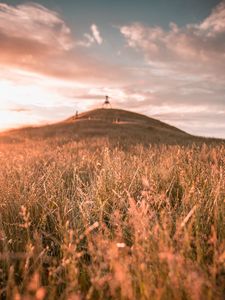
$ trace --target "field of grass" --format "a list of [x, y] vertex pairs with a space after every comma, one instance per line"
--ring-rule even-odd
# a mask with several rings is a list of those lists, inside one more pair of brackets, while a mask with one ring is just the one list
[[195, 299], [222, 299], [225, 292], [225, 151], [224, 145], [167, 146], [163, 144], [145, 147], [137, 144], [127, 148], [112, 147], [107, 138], [99, 138], [95, 140], [63, 142], [57, 138], [13, 144], [0, 144], [0, 299], [30, 300], [57, 299], [79, 300], [86, 299], [146, 300]]

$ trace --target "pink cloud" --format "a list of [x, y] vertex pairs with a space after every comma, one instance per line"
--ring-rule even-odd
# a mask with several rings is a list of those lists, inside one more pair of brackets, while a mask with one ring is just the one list
[[[15, 6], [16, 7], [1, 3], [0, 8], [0, 65], [18, 68], [52, 77], [57, 77], [66, 80], [84, 81], [93, 83], [96, 82], [104, 84], [111, 82], [118, 79], [126, 78], [127, 72], [121, 68], [105, 61], [101, 61], [85, 53], [77, 46], [77, 42], [73, 37], [70, 29], [57, 12], [49, 10], [43, 6], [36, 4], [27, 4]], [[100, 32], [97, 26], [94, 23], [91, 27], [91, 35], [85, 35], [89, 43], [95, 42], [99, 44], [103, 42]]]
[[85, 33], [83, 39], [77, 42], [77, 44], [78, 46], [89, 47], [96, 43], [99, 45], [101, 45], [103, 43], [103, 39], [100, 33], [100, 31], [97, 25], [96, 24], [92, 24], [90, 28], [91, 32], [92, 33]]
[[54, 45], [55, 49], [60, 50], [70, 50], [73, 46], [73, 42], [71, 37], [71, 33], [70, 29], [60, 17], [56, 12], [49, 10], [43, 6], [36, 4], [32, 4], [18, 5], [17, 7], [13, 7], [6, 4], [0, 3], [0, 31], [6, 35], [15, 38], [25, 38], [38, 43], [48, 46]]
[[209, 17], [206, 18], [199, 26], [201, 30], [203, 30], [207, 31], [209, 36], [212, 35], [214, 35], [221, 32], [223, 33], [225, 30], [225, 1], [222, 1], [212, 12]]
[[103, 38], [102, 38], [99, 30], [96, 24], [92, 24], [91, 28], [93, 36], [96, 42], [100, 45], [103, 43]]
[[216, 7], [208, 17], [199, 24], [189, 24], [184, 27], [179, 27], [173, 23], [170, 24], [170, 30], [165, 30], [160, 27], [149, 27], [139, 23], [135, 23], [130, 25], [121, 27], [120, 31], [127, 41], [128, 46], [144, 53], [147, 60], [150, 64], [169, 65], [171, 69], [176, 69], [194, 72], [216, 73], [221, 75], [224, 73], [225, 63], [225, 56], [224, 52], [225, 46], [225, 2], [222, 2]]

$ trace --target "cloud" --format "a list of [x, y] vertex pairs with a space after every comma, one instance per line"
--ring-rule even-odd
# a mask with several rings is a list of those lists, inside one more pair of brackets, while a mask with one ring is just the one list
[[16, 109], [16, 107], [11, 109], [8, 111], [15, 112], [19, 112], [17, 113], [23, 112], [27, 112], [31, 111], [31, 109], [20, 107], [22, 108], [17, 107]]
[[216, 74], [224, 78], [225, 58], [225, 2], [223, 1], [217, 6], [215, 8], [207, 18], [198, 24], [189, 24], [184, 27], [180, 27], [174, 23], [170, 23], [170, 29], [167, 31], [160, 27], [149, 27], [139, 23], [136, 23], [121, 27], [120, 31], [127, 41], [128, 46], [144, 53], [146, 59], [151, 67], [155, 67], [166, 74], [168, 69], [172, 72], [176, 72], [177, 70], [183, 73], [202, 74]]
[[[12, 6], [6, 4], [0, 3], [0, 65], [12, 68], [17, 68], [51, 77], [56, 77], [65, 80], [70, 80], [92, 82], [96, 82], [104, 84], [111, 82], [119, 77], [125, 80], [127, 72], [120, 67], [104, 61], [94, 58], [86, 52], [77, 47], [78, 41], [73, 38], [71, 30], [57, 12], [50, 10], [43, 6], [35, 3]], [[97, 27], [94, 23], [91, 27], [91, 34], [85, 34], [86, 41], [86, 45], [90, 45], [93, 43], [101, 44], [103, 40]]]
[[8, 36], [15, 39], [26, 39], [37, 43], [41, 45], [50, 46], [54, 45], [54, 51], [67, 50], [71, 49], [73, 46], [73, 42], [71, 37], [71, 33], [70, 29], [55, 11], [52, 11], [38, 4], [33, 3], [31, 4], [24, 4], [14, 7], [6, 4], [0, 3], [0, 31], [3, 35]]
[[185, 110], [179, 113], [171, 111], [157, 114], [154, 115], [154, 117], [164, 121], [165, 122], [173, 125], [184, 130], [185, 131], [196, 135], [214, 137], [225, 137], [224, 134], [225, 130], [224, 115], [225, 111], [221, 112], [215, 111], [207, 112], [209, 111], [189, 111], [185, 112]]
[[62, 58], [65, 54], [72, 51], [74, 44], [69, 27], [64, 22], [57, 13], [37, 4], [29, 4], [19, 5], [15, 7], [0, 3], [0, 64], [15, 67], [23, 68], [30, 71], [45, 72], [46, 69], [50, 72], [58, 58]]
[[225, 29], [225, 1], [222, 1], [212, 12], [209, 17], [204, 20], [200, 25], [200, 29], [206, 31], [208, 34], [208, 36], [212, 36], [212, 35], [220, 33], [224, 33]]
[[100, 32], [97, 26], [98, 25], [92, 24], [91, 28], [93, 36], [96, 42], [100, 45], [103, 43], [103, 39], [100, 34]]
[[90, 28], [91, 33], [85, 33], [84, 35], [84, 39], [77, 42], [77, 45], [85, 47], [89, 47], [96, 43], [99, 45], [101, 45], [103, 42], [103, 38], [102, 38], [99, 30], [96, 24], [92, 24]]
[[[136, 74], [140, 81], [139, 85], [133, 86], [132, 85], [124, 87], [124, 94], [129, 95], [129, 107], [144, 113], [147, 112], [152, 115], [192, 133], [215, 136], [224, 136], [225, 125], [223, 121], [225, 112], [225, 86], [224, 88], [225, 77], [225, 1], [223, 1], [214, 8], [207, 18], [197, 24], [188, 24], [183, 27], [179, 27], [176, 23], [171, 23], [168, 30], [158, 26], [154, 27], [147, 26], [140, 23], [134, 23], [120, 27], [121, 34], [125, 37], [127, 45], [126, 49], [133, 49], [140, 60], [140, 53], [144, 59], [141, 65], [136, 67]], [[143, 100], [139, 102], [133, 96], [135, 93], [141, 95]]]

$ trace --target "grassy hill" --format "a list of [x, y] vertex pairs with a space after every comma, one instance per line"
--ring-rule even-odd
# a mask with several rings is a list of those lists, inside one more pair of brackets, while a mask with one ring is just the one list
[[0, 299], [43, 300], [184, 300], [222, 300], [225, 293], [224, 271], [225, 265], [225, 216], [224, 212], [225, 186], [225, 149], [223, 140], [198, 138], [159, 121], [137, 114], [121, 110], [104, 110], [100, 109], [81, 114], [78, 119], [71, 118], [56, 124], [33, 128], [25, 128], [2, 133], [0, 140]]
[[177, 128], [169, 125], [158, 120], [136, 113], [118, 109], [96, 109], [80, 114], [77, 119], [74, 116], [64, 121], [50, 125], [35, 127], [28, 127], [9, 131], [0, 134], [0, 142], [13, 143], [22, 142], [26, 140], [39, 140], [57, 138], [65, 141], [89, 139], [93, 139], [101, 137], [106, 138], [112, 143], [124, 145], [125, 142], [130, 145], [139, 143], [146, 144], [152, 143], [153, 144], [183, 144], [200, 143], [205, 142], [209, 143], [222, 142], [218, 139], [206, 139], [198, 137], [195, 137]]

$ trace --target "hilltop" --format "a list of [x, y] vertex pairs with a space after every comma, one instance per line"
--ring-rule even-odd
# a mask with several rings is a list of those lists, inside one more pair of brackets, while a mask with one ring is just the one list
[[139, 143], [149, 144], [150, 143], [181, 144], [186, 144], [194, 142], [217, 142], [222, 140], [210, 139], [206, 139], [193, 136], [175, 127], [150, 117], [140, 114], [120, 109], [94, 109], [69, 118], [63, 121], [54, 124], [36, 127], [29, 127], [17, 129], [2, 133], [0, 136], [0, 142], [12, 143], [21, 142], [31, 139], [32, 140], [39, 140], [53, 138], [60, 138], [68, 140], [78, 140], [98, 138], [100, 137], [107, 138], [111, 141], [122, 143], [134, 144]]

